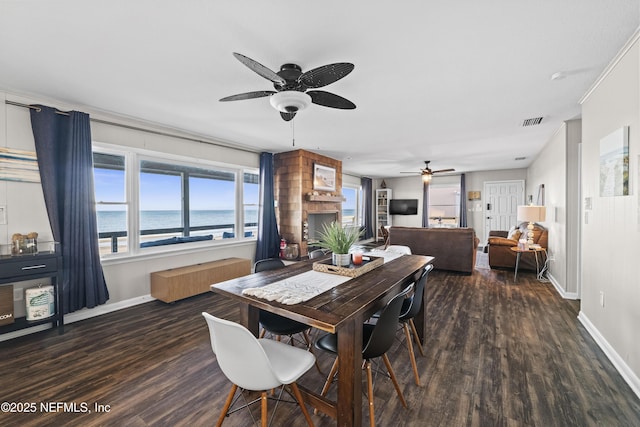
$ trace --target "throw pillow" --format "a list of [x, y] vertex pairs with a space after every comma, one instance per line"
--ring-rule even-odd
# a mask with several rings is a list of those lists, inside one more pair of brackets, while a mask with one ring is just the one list
[[507, 238], [516, 241], [518, 241], [521, 235], [521, 231], [519, 229], [515, 229], [510, 230], [508, 235]]

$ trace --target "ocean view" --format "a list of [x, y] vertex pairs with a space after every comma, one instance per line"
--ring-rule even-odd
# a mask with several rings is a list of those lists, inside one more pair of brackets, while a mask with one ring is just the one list
[[[141, 230], [171, 228], [182, 227], [181, 211], [177, 210], [149, 210], [147, 211], [141, 211], [140, 224]], [[235, 221], [235, 212], [232, 210], [196, 210], [190, 212], [190, 224], [192, 227], [210, 225], [233, 224]], [[126, 211], [97, 211], [98, 232], [109, 232], [122, 231], [126, 230]], [[247, 210], [245, 213], [245, 223], [257, 223], [258, 218], [258, 214], [257, 210]]]
[[[181, 227], [182, 223], [180, 210], [148, 210], [146, 211], [141, 211], [140, 226], [141, 230], [172, 228]], [[191, 212], [190, 223], [192, 227], [210, 225], [233, 224], [235, 220], [235, 214], [233, 210], [195, 210]], [[113, 232], [126, 230], [126, 211], [97, 211], [98, 232]], [[258, 223], [258, 211], [255, 209], [245, 211], [245, 223]], [[353, 209], [345, 209], [343, 212], [343, 220], [351, 219], [355, 212]]]

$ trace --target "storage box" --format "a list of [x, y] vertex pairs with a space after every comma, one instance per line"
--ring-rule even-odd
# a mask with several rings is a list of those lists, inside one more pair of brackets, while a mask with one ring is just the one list
[[13, 290], [13, 285], [0, 285], [0, 325], [5, 325], [14, 323], [14, 313]]
[[31, 321], [44, 319], [53, 316], [55, 313], [55, 297], [53, 285], [40, 285], [37, 287], [25, 289], [26, 315], [26, 320]]

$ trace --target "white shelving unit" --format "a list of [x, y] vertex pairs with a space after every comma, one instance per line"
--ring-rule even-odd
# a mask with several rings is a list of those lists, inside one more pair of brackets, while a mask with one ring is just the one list
[[389, 203], [392, 197], [392, 189], [376, 189], [376, 240], [384, 240], [384, 239], [381, 233], [381, 226], [389, 227], [392, 225], [391, 220], [391, 216], [389, 213]]

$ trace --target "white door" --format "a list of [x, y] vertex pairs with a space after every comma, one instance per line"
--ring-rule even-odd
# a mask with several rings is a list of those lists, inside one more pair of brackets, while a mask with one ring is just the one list
[[517, 180], [515, 181], [506, 181], [484, 182], [484, 210], [485, 224], [484, 229], [485, 233], [485, 237], [484, 241], [487, 241], [491, 230], [509, 230], [512, 226], [517, 225], [517, 206], [524, 204], [524, 180]]

